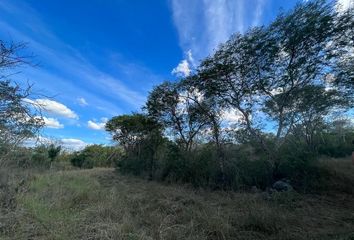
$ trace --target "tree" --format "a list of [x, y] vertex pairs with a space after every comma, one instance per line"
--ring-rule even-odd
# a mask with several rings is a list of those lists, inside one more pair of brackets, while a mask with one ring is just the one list
[[[332, 62], [333, 56], [327, 52], [327, 47], [339, 33], [335, 31], [336, 15], [331, 6], [322, 1], [314, 1], [307, 4], [298, 5], [294, 10], [287, 14], [280, 15], [270, 26], [267, 36], [270, 46], [271, 51], [267, 56], [267, 71], [259, 70], [259, 90], [265, 97], [267, 103], [271, 102], [274, 107], [271, 112], [267, 111], [268, 116], [275, 120], [276, 118], [277, 127], [276, 134], [277, 146], [279, 146], [283, 137], [287, 135], [295, 123], [295, 118], [299, 117], [298, 112], [296, 108], [299, 101], [304, 103], [310, 95], [307, 93], [310, 91], [322, 100], [322, 105], [332, 105], [330, 98], [326, 98], [326, 92], [318, 90], [317, 86], [326, 86], [325, 77], [333, 71], [333, 66]], [[311, 109], [310, 105], [302, 104], [302, 112], [307, 105]]]
[[198, 77], [198, 74], [181, 80], [179, 85], [183, 91], [191, 93], [185, 96], [186, 100], [191, 101], [195, 105], [198, 110], [199, 122], [203, 122], [205, 124], [204, 128], [209, 129], [210, 127], [211, 131], [212, 139], [216, 146], [217, 156], [217, 161], [220, 169], [222, 181], [225, 182], [225, 163], [223, 147], [223, 143], [221, 137], [222, 108], [214, 96], [210, 96], [207, 98], [198, 88], [201, 78]]
[[[290, 102], [291, 106], [285, 106], [285, 111], [291, 111], [292, 123], [291, 127], [288, 132], [288, 134], [296, 130], [297, 137], [303, 139], [311, 151], [316, 152], [314, 140], [316, 132], [320, 132], [326, 123], [326, 118], [335, 108], [339, 108], [341, 105], [346, 106], [347, 102], [346, 99], [342, 99], [339, 95], [338, 91], [326, 89], [322, 86], [309, 85], [291, 93], [297, 96], [296, 97], [297, 101]], [[277, 111], [274, 111], [274, 101], [265, 102], [264, 110], [269, 116], [277, 118], [277, 115], [272, 115]], [[287, 141], [285, 137], [282, 137], [283, 141]], [[280, 93], [277, 97], [282, 97]]]
[[71, 164], [76, 167], [83, 168], [83, 167], [87, 168], [91, 168], [93, 167], [90, 162], [87, 161], [86, 158], [85, 154], [84, 154], [80, 152], [76, 152], [72, 158], [70, 160]]
[[59, 154], [61, 150], [61, 146], [55, 146], [54, 144], [50, 144], [50, 146], [48, 148], [48, 156], [51, 162], [53, 162]]
[[98, 167], [109, 167], [113, 166], [113, 159], [118, 157], [121, 151], [121, 148], [112, 146], [105, 146], [103, 145], [93, 144], [85, 147], [81, 152], [85, 157], [85, 161], [87, 161], [93, 164], [93, 166]]
[[28, 64], [25, 56], [20, 55], [21, 51], [25, 48], [25, 44], [12, 44], [14, 43], [6, 44], [0, 40], [0, 146], [1, 150], [0, 163], [4, 163], [4, 161], [16, 146], [17, 146], [25, 140], [34, 136], [44, 124], [43, 118], [41, 116], [40, 109], [27, 101], [27, 100], [31, 93], [31, 85], [23, 88], [8, 78], [12, 75], [11, 70], [23, 64]]
[[205, 127], [206, 127], [207, 121], [196, 101], [199, 96], [197, 92], [184, 89], [181, 85], [168, 82], [166, 82], [154, 88], [152, 92], [150, 93], [146, 104], [146, 108], [149, 116], [159, 123], [168, 131], [167, 135], [176, 137], [176, 141], [179, 142], [182, 147], [185, 151], [189, 151], [193, 148], [194, 141], [198, 133]]
[[353, 142], [354, 136], [354, 126], [350, 119], [340, 118], [338, 119], [334, 119], [334, 121], [327, 124], [326, 125], [323, 131], [319, 132], [318, 141], [318, 149], [319, 153], [325, 155], [333, 157], [341, 157], [350, 156], [354, 150]]
[[161, 131], [161, 125], [151, 118], [143, 114], [135, 113], [130, 115], [123, 115], [114, 117], [106, 123], [106, 130], [112, 134], [113, 140], [115, 140], [124, 147], [127, 157], [128, 165], [133, 162], [137, 162], [137, 166], [133, 166], [133, 171], [138, 172], [142, 170], [148, 171], [150, 179], [153, 179], [156, 161], [156, 153], [159, 146], [164, 140]]
[[[343, 33], [345, 26], [352, 26], [342, 23], [343, 18], [337, 18], [337, 13], [333, 10], [332, 6], [324, 1], [313, 1], [297, 5], [294, 10], [280, 15], [274, 22], [267, 27], [254, 28], [244, 34], [237, 34], [218, 49], [215, 54], [204, 61], [199, 68], [199, 75], [201, 79], [199, 87], [207, 97], [214, 96], [223, 107], [237, 109], [242, 116], [244, 128], [259, 141], [265, 151], [269, 153], [269, 158], [275, 160], [277, 156], [277, 151], [293, 128], [299, 122], [307, 122], [307, 126], [313, 125], [317, 117], [306, 118], [310, 112], [319, 116], [327, 112], [338, 102], [332, 102], [325, 90], [327, 86], [326, 77], [335, 73], [340, 66], [336, 60], [338, 56], [332, 52], [340, 52], [349, 47], [350, 42], [346, 41], [341, 44], [332, 44]], [[265, 117], [271, 120], [274, 127], [275, 137], [275, 148], [271, 149], [266, 143], [264, 136], [261, 132], [264, 128]], [[308, 104], [309, 91], [322, 101], [320, 105], [325, 107], [316, 106], [317, 111], [313, 112], [314, 104]]]
[[132, 148], [134, 148], [137, 144], [154, 130], [159, 129], [159, 125], [152, 119], [142, 114], [135, 113], [130, 115], [122, 115], [114, 117], [107, 122], [105, 127], [108, 132], [112, 135], [113, 139], [123, 146], [126, 151], [128, 151]]
[[216, 53], [202, 62], [198, 70], [198, 82], [197, 87], [207, 99], [213, 99], [221, 108], [228, 109], [236, 109], [242, 117], [240, 125], [255, 136], [264, 148], [266, 147], [259, 133], [259, 129], [254, 120], [254, 116], [257, 111], [257, 104], [259, 95], [256, 94], [257, 90], [257, 75], [254, 66], [254, 62], [259, 61], [259, 55], [258, 50], [264, 42], [264, 38], [265, 32], [263, 28], [255, 28], [244, 35], [238, 34], [234, 35], [230, 40], [220, 47]]
[[331, 83], [342, 90], [342, 94], [346, 94], [354, 102], [354, 97], [352, 93], [354, 89], [354, 36], [354, 9], [352, 7], [343, 12], [341, 11], [337, 14], [336, 19], [335, 31], [338, 33], [332, 43], [329, 47], [329, 52], [334, 56], [336, 56], [336, 65], [334, 69], [334, 73], [330, 77]]

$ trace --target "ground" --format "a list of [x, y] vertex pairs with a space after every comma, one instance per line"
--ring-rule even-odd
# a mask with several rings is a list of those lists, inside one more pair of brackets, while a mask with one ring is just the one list
[[[179, 185], [170, 185], [118, 174], [114, 169], [97, 168], [89, 170], [48, 171], [29, 175], [25, 180], [18, 182], [18, 186], [14, 194], [14, 207], [0, 212], [0, 239], [125, 239], [129, 240], [142, 239], [281, 239], [354, 239], [354, 198], [352, 193], [334, 191], [306, 194], [291, 192], [269, 194], [263, 193], [210, 191]], [[354, 175], [354, 168], [348, 160], [339, 163], [331, 162], [338, 170], [338, 174]]]

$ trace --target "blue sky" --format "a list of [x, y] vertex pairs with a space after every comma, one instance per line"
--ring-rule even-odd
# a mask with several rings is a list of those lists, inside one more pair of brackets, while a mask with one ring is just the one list
[[113, 116], [139, 110], [143, 104], [149, 91], [156, 85], [165, 80], [173, 80], [188, 73], [206, 56], [212, 53], [215, 48], [235, 32], [243, 32], [250, 27], [269, 23], [282, 10], [287, 10], [296, 4], [297, 0], [156, 0], [152, 1], [134, 0], [101, 0], [80, 1], [58, 0], [48, 1], [26, 0], [1, 0], [0, 5], [0, 38], [5, 41], [28, 42], [28, 50], [36, 56], [32, 59], [39, 66], [21, 68], [21, 73], [13, 77], [18, 83], [32, 82], [35, 95], [31, 100], [44, 105], [44, 115], [47, 125], [43, 131], [43, 135], [61, 140], [63, 144], [76, 149], [90, 143], [110, 143], [109, 136], [103, 131], [104, 122]]

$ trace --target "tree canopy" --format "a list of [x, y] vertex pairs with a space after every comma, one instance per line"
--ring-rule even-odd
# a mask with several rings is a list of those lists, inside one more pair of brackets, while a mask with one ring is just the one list
[[[273, 22], [266, 26], [254, 27], [243, 33], [236, 33], [226, 42], [222, 44], [194, 70], [192, 75], [172, 82], [164, 82], [157, 86], [150, 92], [143, 110], [144, 114], [123, 115], [114, 118], [107, 123], [106, 129], [113, 134], [113, 138], [127, 149], [148, 136], [155, 125], [145, 124], [148, 119], [159, 125], [160, 133], [170, 139], [171, 144], [161, 141], [160, 146], [166, 160], [161, 160], [162, 176], [168, 175], [173, 170], [176, 175], [186, 176], [182, 171], [195, 174], [195, 164], [203, 170], [206, 164], [218, 170], [213, 177], [224, 185], [238, 174], [236, 157], [226, 156], [231, 146], [237, 146], [239, 152], [245, 152], [249, 155], [256, 155], [255, 160], [264, 161], [262, 173], [266, 173], [270, 168], [271, 176], [279, 177], [285, 168], [298, 171], [314, 157], [324, 151], [322, 146], [329, 146], [324, 137], [332, 136], [331, 124], [334, 116], [344, 116], [352, 106], [354, 39], [354, 10], [337, 11], [332, 1], [316, 0], [299, 3], [290, 11], [281, 13]], [[214, 149], [209, 155], [198, 155], [205, 145]], [[226, 119], [225, 112], [235, 112], [235, 116]], [[200, 170], [200, 177], [208, 179], [209, 175]], [[161, 151], [156, 144], [155, 153]], [[263, 175], [264, 179], [268, 179], [269, 175]], [[349, 147], [347, 139], [344, 144]], [[208, 157], [213, 159], [208, 163]]]
[[13, 69], [23, 64], [28, 64], [26, 57], [20, 54], [25, 45], [21, 43], [17, 44], [12, 43], [8, 44], [0, 40], [0, 148], [1, 154], [0, 163], [14, 147], [21, 143], [28, 138], [33, 137], [44, 124], [43, 117], [42, 119], [40, 109], [27, 101], [31, 93], [31, 85], [23, 88], [11, 79], [12, 74], [14, 74]]

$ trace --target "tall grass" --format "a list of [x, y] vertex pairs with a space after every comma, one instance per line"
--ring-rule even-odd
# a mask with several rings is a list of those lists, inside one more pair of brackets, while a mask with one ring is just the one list
[[[165, 184], [117, 174], [113, 169], [96, 169], [87, 170], [53, 171], [31, 175], [21, 189], [13, 194], [17, 205], [7, 216], [7, 227], [0, 231], [0, 239], [142, 239], [279, 239], [349, 239], [353, 237], [354, 219], [354, 199], [352, 194], [338, 191], [328, 195], [303, 195], [295, 192], [269, 194], [265, 192], [261, 193], [211, 191], [181, 185]], [[350, 167], [349, 160], [340, 162], [343, 167], [336, 168], [337, 174], [346, 172], [341, 170]]]

